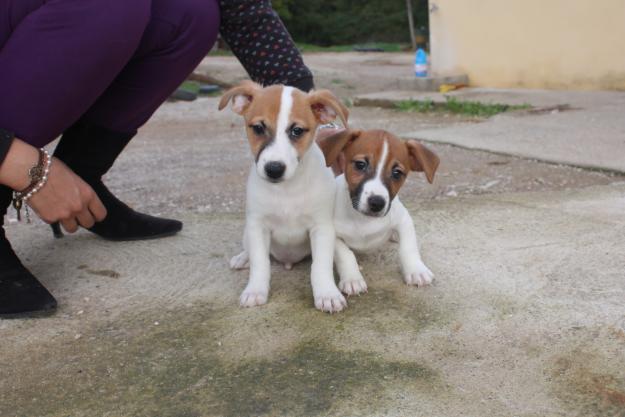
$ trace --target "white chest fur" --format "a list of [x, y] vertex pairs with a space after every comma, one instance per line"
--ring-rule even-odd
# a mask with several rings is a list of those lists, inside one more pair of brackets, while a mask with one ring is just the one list
[[408, 211], [397, 197], [391, 202], [391, 207], [387, 215], [379, 218], [366, 216], [353, 208], [347, 184], [343, 176], [336, 178], [337, 186], [337, 194], [335, 202], [334, 222], [337, 237], [336, 246], [335, 261], [341, 278], [339, 285], [342, 291], [349, 295], [359, 294], [367, 290], [367, 285], [362, 274], [352, 251], [365, 252], [381, 248], [393, 237], [399, 240], [399, 255], [405, 282], [410, 285], [424, 286], [432, 282], [433, 274], [422, 261], [419, 251], [413, 222]]
[[247, 215], [249, 220], [261, 222], [269, 231], [271, 236], [271, 252], [274, 257], [283, 262], [293, 263], [310, 254], [310, 243], [309, 236], [310, 230], [318, 224], [332, 221], [332, 208], [334, 204], [334, 180], [331, 170], [325, 166], [323, 154], [317, 145], [313, 144], [307, 152], [298, 168], [299, 172], [291, 180], [275, 184], [269, 182], [259, 177], [256, 170], [252, 169], [248, 180], [247, 195]]

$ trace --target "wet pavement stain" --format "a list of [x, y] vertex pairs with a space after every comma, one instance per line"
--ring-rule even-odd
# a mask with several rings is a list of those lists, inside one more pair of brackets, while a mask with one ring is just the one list
[[[126, 317], [84, 332], [80, 340], [55, 340], [57, 357], [50, 358], [50, 345], [38, 355], [31, 356], [32, 374], [22, 372], [23, 380], [16, 381], [11, 391], [0, 395], [0, 404], [13, 404], [11, 409], [0, 408], [0, 416], [22, 415], [79, 416], [85, 415], [182, 416], [221, 416], [326, 415], [347, 399], [358, 400], [359, 405], [371, 413], [389, 406], [386, 390], [417, 390], [428, 392], [440, 385], [438, 373], [426, 365], [418, 362], [385, 359], [381, 355], [359, 350], [341, 350], [334, 348], [322, 330], [325, 320], [350, 321], [347, 315], [330, 317], [311, 309], [300, 317], [292, 316], [287, 319], [298, 327], [304, 327], [299, 321], [310, 313], [319, 318], [320, 327], [311, 333], [304, 333], [288, 350], [280, 350], [268, 357], [243, 358], [224, 350], [221, 342], [239, 327], [257, 323], [248, 315], [257, 314], [233, 307], [215, 309], [205, 305], [197, 305], [190, 308], [164, 312], [148, 312]], [[33, 384], [47, 395], [33, 398], [31, 391]], [[38, 368], [47, 368], [44, 379]], [[335, 332], [335, 327], [328, 327], [327, 332]], [[277, 311], [266, 311], [268, 317]], [[275, 324], [283, 327], [286, 321]]]
[[321, 315], [312, 307], [312, 294], [306, 290], [298, 300], [302, 307], [295, 309], [290, 306], [285, 309], [285, 313], [292, 317], [297, 317], [296, 323], [306, 323], [306, 331], [310, 332], [312, 327], [318, 326], [319, 331], [324, 334], [331, 328], [339, 331], [352, 329], [365, 328], [381, 335], [395, 331], [421, 331], [432, 326], [446, 326], [452, 311], [444, 313], [427, 292], [430, 289], [421, 289], [405, 286], [402, 282], [388, 286], [392, 288], [383, 287], [379, 284], [370, 286], [368, 292], [359, 296], [347, 297], [348, 308], [340, 313], [332, 315], [327, 314]]
[[[215, 388], [221, 401], [218, 407], [221, 415], [230, 416], [282, 415], [302, 415], [309, 416], [324, 415], [332, 409], [334, 403], [352, 395], [356, 391], [370, 398], [379, 398], [379, 392], [392, 381], [400, 381], [411, 386], [421, 383], [423, 385], [435, 380], [435, 373], [427, 367], [419, 364], [404, 362], [386, 361], [370, 353], [360, 351], [344, 352], [334, 350], [325, 345], [314, 342], [303, 342], [293, 353], [271, 361], [250, 362], [235, 368], [231, 373], [216, 380]], [[376, 404], [369, 403], [372, 412], [376, 409]]]

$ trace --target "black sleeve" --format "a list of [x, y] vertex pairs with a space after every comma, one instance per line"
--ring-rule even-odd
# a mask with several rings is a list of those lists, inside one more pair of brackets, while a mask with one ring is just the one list
[[6, 130], [0, 128], [0, 167], [5, 159], [7, 155], [12, 144], [14, 138], [14, 134]]
[[272, 7], [270, 0], [220, 0], [221, 21], [220, 26], [220, 33], [253, 80], [263, 85], [282, 84], [290, 85], [308, 91], [314, 87], [312, 73], [305, 65], [301, 56], [286, 28]]

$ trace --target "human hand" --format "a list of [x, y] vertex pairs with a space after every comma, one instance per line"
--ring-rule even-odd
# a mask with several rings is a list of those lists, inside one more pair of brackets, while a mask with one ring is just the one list
[[[96, 221], [102, 221], [106, 216], [106, 210], [102, 203], [90, 186], [74, 173], [60, 160], [53, 158], [46, 184], [28, 200], [28, 204], [42, 220], [48, 223], [59, 221], [68, 232], [72, 233], [76, 231], [79, 225], [86, 228], [92, 227]], [[0, 183], [14, 190], [22, 190], [29, 186], [30, 182], [28, 174], [29, 169], [37, 163], [39, 156], [38, 149], [15, 137], [4, 160], [0, 165]]]
[[106, 216], [106, 210], [101, 201], [91, 187], [72, 171], [60, 160], [53, 158], [47, 182], [41, 190], [35, 194], [28, 200], [28, 204], [42, 220], [48, 223], [59, 222], [67, 232], [74, 233], [80, 225], [85, 228], [90, 228], [98, 221], [103, 220]]

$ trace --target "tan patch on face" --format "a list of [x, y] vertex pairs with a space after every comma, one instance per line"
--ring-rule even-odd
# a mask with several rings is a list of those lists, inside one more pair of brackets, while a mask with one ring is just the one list
[[[244, 115], [246, 126], [246, 130], [251, 150], [256, 159], [259, 154], [266, 145], [271, 142], [275, 135], [280, 105], [280, 99], [282, 91], [282, 86], [272, 86], [263, 89], [256, 94], [248, 109]], [[263, 134], [259, 134], [254, 131], [253, 125], [264, 125], [265, 129]]]
[[299, 138], [291, 142], [297, 151], [299, 157], [301, 158], [309, 148], [314, 139], [318, 123], [310, 106], [307, 95], [299, 90], [295, 89], [293, 91], [293, 106], [291, 111], [289, 127], [293, 124], [298, 127], [302, 128], [307, 131]]
[[[373, 178], [376, 174], [377, 161], [381, 155], [383, 146], [383, 142], [380, 137], [372, 132], [364, 132], [344, 151], [345, 166], [344, 171], [350, 193], [353, 196], [357, 189], [365, 182]], [[360, 166], [363, 162], [367, 165], [363, 170]]]
[[[260, 91], [255, 97], [245, 114], [246, 128], [249, 143], [254, 157], [258, 158], [259, 154], [276, 136], [283, 86], [270, 86]], [[299, 138], [290, 140], [300, 158], [305, 154], [314, 139], [315, 132], [318, 124], [308, 102], [307, 95], [299, 90], [293, 89], [292, 98], [293, 102], [287, 128], [294, 126], [300, 127], [306, 131]], [[253, 126], [264, 123], [265, 129], [264, 134], [260, 135], [255, 132]], [[290, 132], [284, 132], [287, 136]]]
[[[388, 157], [383, 176], [387, 179], [388, 182], [391, 199], [395, 197], [404, 183], [410, 170], [410, 157], [407, 148], [402, 140], [387, 132], [387, 140], [389, 148], [389, 157]], [[397, 179], [393, 177], [393, 171], [401, 171], [402, 175]]]
[[[345, 166], [344, 170], [349, 189], [351, 194], [355, 193], [362, 183], [376, 176], [379, 165], [384, 163], [380, 178], [388, 189], [391, 200], [394, 198], [403, 184], [410, 169], [410, 160], [407, 149], [403, 141], [388, 132], [380, 130], [362, 131], [358, 138], [344, 149]], [[400, 169], [403, 173], [400, 179], [393, 179], [392, 174], [394, 169]], [[363, 171], [357, 168], [358, 161], [367, 161], [367, 168]], [[388, 150], [386, 160], [382, 162], [384, 143], [388, 143]]]

